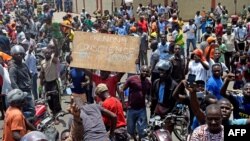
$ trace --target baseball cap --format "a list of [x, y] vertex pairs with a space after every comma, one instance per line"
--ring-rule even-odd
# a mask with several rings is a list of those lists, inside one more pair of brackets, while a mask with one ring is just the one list
[[136, 32], [136, 27], [135, 26], [131, 26], [130, 29], [131, 32]]
[[217, 40], [216, 39], [216, 38], [210, 36], [210, 37], [207, 38], [207, 42], [210, 43]]
[[98, 95], [106, 91], [108, 91], [108, 88], [106, 84], [102, 83], [98, 84], [96, 88], [95, 93]]
[[202, 61], [206, 61], [205, 57], [203, 55], [203, 51], [200, 49], [196, 49], [193, 51], [193, 55], [194, 54], [200, 57]]

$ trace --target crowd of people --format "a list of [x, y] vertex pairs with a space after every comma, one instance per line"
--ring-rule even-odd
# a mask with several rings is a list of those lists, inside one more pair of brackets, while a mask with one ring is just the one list
[[[190, 123], [188, 135], [186, 140], [199, 141], [224, 140], [224, 126], [231, 125], [250, 125], [250, 118], [250, 7], [244, 5], [240, 15], [229, 15], [227, 8], [219, 3], [213, 11], [197, 11], [192, 19], [189, 19], [186, 25], [180, 16], [177, 0], [173, 0], [170, 5], [150, 5], [144, 6], [140, 4], [134, 11], [134, 5], [123, 3], [111, 13], [106, 9], [103, 15], [100, 9], [91, 14], [83, 8], [79, 16], [73, 16], [69, 12], [64, 16], [61, 23], [52, 22], [53, 13], [57, 11], [44, 2], [42, 10], [34, 14], [34, 5], [28, 2], [19, 7], [13, 9], [16, 15], [12, 15], [8, 6], [4, 6], [0, 13], [0, 81], [1, 93], [0, 98], [1, 118], [4, 122], [3, 129], [3, 141], [29, 141], [48, 140], [45, 134], [37, 131], [32, 122], [35, 114], [35, 100], [46, 97], [46, 92], [55, 91], [48, 100], [49, 109], [54, 117], [62, 111], [61, 97], [66, 90], [62, 90], [62, 86], [70, 84], [72, 93], [71, 100], [68, 111], [71, 115], [67, 128], [61, 134], [61, 140], [72, 141], [114, 141], [141, 140], [147, 136], [145, 130], [148, 126], [148, 115], [153, 116], [158, 115], [162, 118], [169, 113], [171, 113], [179, 102], [188, 106], [190, 115], [186, 115]], [[108, 34], [115, 34], [121, 36], [133, 36], [140, 39], [139, 55], [136, 61], [137, 73], [129, 74], [99, 70], [91, 70], [83, 68], [68, 67], [75, 58], [71, 54], [72, 50], [71, 43], [74, 39], [74, 31], [90, 32]], [[164, 128], [168, 131], [168, 136], [171, 136], [175, 125], [169, 122]], [[61, 67], [63, 63], [67, 64], [67, 74], [63, 76]], [[39, 61], [38, 56], [41, 49], [43, 58]], [[233, 89], [228, 88], [229, 82], [233, 82]], [[120, 85], [122, 77], [126, 77], [124, 84]], [[60, 120], [55, 118], [55, 124], [59, 124]], [[61, 11], [60, 2], [57, 7]], [[150, 110], [146, 110], [148, 105]], [[229, 118], [233, 113], [233, 118]]]

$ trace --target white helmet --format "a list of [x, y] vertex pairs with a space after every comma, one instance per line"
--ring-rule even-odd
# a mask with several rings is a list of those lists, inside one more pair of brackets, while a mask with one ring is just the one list
[[25, 98], [28, 94], [29, 93], [24, 92], [19, 89], [14, 89], [10, 91], [7, 95], [7, 102], [10, 104], [19, 104], [23, 102]]
[[21, 141], [48, 141], [48, 137], [43, 133], [38, 131], [34, 131], [30, 132], [21, 138]]
[[21, 53], [25, 54], [25, 52], [24, 48], [20, 45], [14, 45], [11, 49], [10, 53], [11, 51], [11, 55], [12, 55], [16, 54]]
[[169, 73], [172, 73], [173, 66], [171, 62], [167, 60], [158, 60], [160, 61], [156, 64], [156, 68], [159, 70], [160, 69], [165, 71], [169, 71]]

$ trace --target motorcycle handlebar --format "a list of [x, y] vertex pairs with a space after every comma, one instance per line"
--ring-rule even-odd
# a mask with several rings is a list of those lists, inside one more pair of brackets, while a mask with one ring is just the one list
[[59, 93], [58, 92], [57, 90], [51, 90], [53, 91], [49, 91], [45, 92], [46, 97], [47, 96], [55, 94]]
[[[41, 122], [37, 127], [38, 130], [40, 131], [44, 130], [44, 129], [52, 126], [53, 124], [54, 126], [54, 121], [55, 119], [59, 119], [60, 116], [61, 117], [62, 117], [70, 113], [66, 112], [63, 111], [63, 112], [58, 113], [54, 118], [51, 114], [49, 117], [46, 118], [51, 118], [44, 123]], [[61, 121], [59, 120], [60, 122], [61, 124]]]
[[174, 119], [187, 118], [187, 116], [180, 116], [175, 114], [169, 113], [171, 114], [166, 115], [163, 121], [170, 120], [170, 119]]

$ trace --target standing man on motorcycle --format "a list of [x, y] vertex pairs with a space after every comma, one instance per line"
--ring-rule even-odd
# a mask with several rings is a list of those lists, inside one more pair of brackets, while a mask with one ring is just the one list
[[26, 118], [31, 117], [33, 117], [35, 113], [34, 102], [31, 90], [32, 85], [31, 82], [31, 75], [29, 70], [27, 66], [23, 61], [25, 55], [25, 51], [23, 47], [19, 45], [16, 45], [11, 48], [11, 54], [13, 58], [12, 62], [10, 62], [9, 73], [10, 77], [11, 85], [13, 89], [19, 89], [29, 94], [25, 96], [26, 101], [30, 101], [23, 107], [23, 111]]
[[239, 21], [238, 25], [239, 26], [235, 28], [234, 31], [235, 37], [236, 47], [236, 51], [247, 51], [246, 49], [247, 41], [246, 43], [247, 39], [247, 31], [246, 27], [243, 27], [243, 21]]
[[[41, 65], [40, 84], [45, 87], [45, 92], [52, 91], [57, 91], [49, 96], [51, 97], [48, 101], [49, 107], [51, 110], [54, 116], [56, 116], [62, 109], [61, 110], [60, 97], [60, 89], [58, 80], [59, 76], [58, 67], [60, 62], [58, 56], [59, 56], [59, 52], [57, 44], [52, 39], [46, 50], [45, 51], [45, 61], [44, 59], [41, 63]], [[59, 123], [58, 119], [55, 119], [55, 124], [57, 124]]]
[[35, 130], [35, 127], [28, 122], [24, 116], [22, 112], [22, 108], [27, 104], [25, 103], [30, 101], [26, 101], [25, 96], [26, 98], [29, 94], [25, 92], [23, 92], [19, 89], [14, 89], [7, 94], [7, 101], [9, 104], [9, 106], [6, 112], [5, 120], [4, 121], [3, 140], [4, 141], [19, 141], [27, 132], [27, 130]]
[[[176, 102], [172, 94], [175, 89], [177, 85], [177, 83], [172, 79], [171, 74], [173, 67], [172, 63], [169, 61], [164, 60], [160, 60], [156, 65], [156, 68], [157, 66], [159, 72], [160, 78], [154, 81], [151, 94], [152, 99], [151, 104], [151, 115], [155, 114], [158, 115], [162, 116], [162, 117], [168, 113], [171, 112]], [[173, 125], [170, 125], [166, 127], [170, 133], [171, 133], [173, 129]]]

